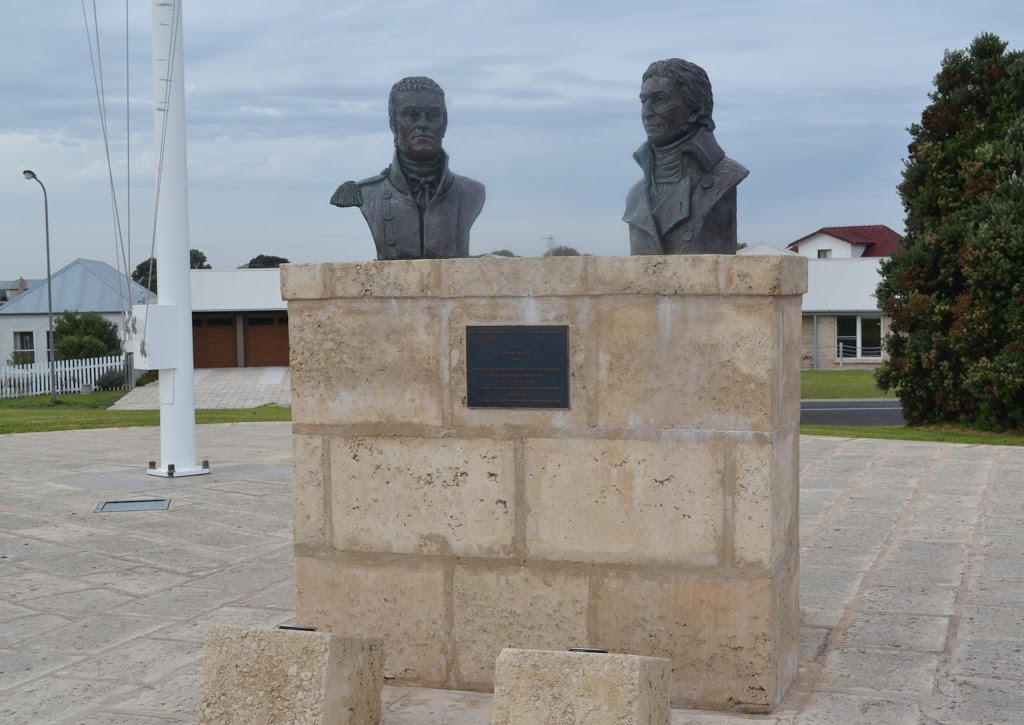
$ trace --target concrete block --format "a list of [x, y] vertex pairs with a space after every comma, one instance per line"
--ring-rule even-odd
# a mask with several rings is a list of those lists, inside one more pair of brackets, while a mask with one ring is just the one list
[[716, 440], [651, 441], [578, 439], [574, 440], [535, 439], [524, 442], [524, 467], [527, 499], [530, 503], [526, 525], [528, 557], [543, 560], [623, 564], [712, 566], [720, 563], [724, 520], [724, 444]]
[[454, 577], [454, 611], [455, 677], [457, 686], [467, 689], [490, 688], [493, 684], [495, 659], [505, 647], [535, 648], [550, 647], [564, 649], [587, 644], [587, 608], [588, 586], [586, 573], [510, 566], [456, 565]]
[[508, 556], [513, 553], [514, 521], [514, 443], [485, 439], [443, 440], [399, 437], [391, 438], [331, 439], [331, 502], [334, 548], [341, 550], [473, 556]]
[[671, 717], [669, 698], [671, 664], [668, 659], [618, 654], [603, 654], [513, 649], [504, 649], [499, 656], [496, 665], [493, 725], [669, 725]]
[[380, 721], [383, 682], [383, 648], [380, 641], [345, 639], [325, 633], [254, 629], [217, 624], [209, 630], [206, 641], [199, 699], [199, 725], [275, 725], [286, 722], [298, 725], [372, 725]]
[[[329, 303], [306, 303], [289, 309], [293, 419], [306, 425], [383, 425], [406, 424], [437, 426], [441, 424], [443, 389], [440, 352], [441, 340], [440, 318], [428, 300], [410, 301], [401, 305], [370, 300], [349, 304], [342, 310]], [[382, 330], [401, 330], [401, 334], [381, 334]]]
[[444, 575], [442, 564], [408, 562], [356, 561], [345, 559], [321, 559], [296, 556], [296, 620], [320, 630], [352, 638], [383, 638], [385, 647], [384, 675], [398, 684], [411, 681], [424, 686], [439, 686], [445, 682], [448, 655], [444, 644], [447, 640]]

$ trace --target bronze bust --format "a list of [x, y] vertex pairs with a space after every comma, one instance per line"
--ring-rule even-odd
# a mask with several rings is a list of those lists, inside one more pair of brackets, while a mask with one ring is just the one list
[[750, 173], [742, 165], [726, 157], [713, 134], [715, 125], [712, 119], [713, 100], [710, 82], [705, 70], [681, 58], [653, 62], [643, 75], [640, 95], [642, 120], [648, 139], [633, 156], [643, 171], [643, 178], [628, 191], [623, 219], [629, 226], [631, 254], [735, 254], [737, 246], [736, 215], [736, 186]]
[[407, 77], [396, 83], [389, 94], [388, 113], [396, 150], [391, 165], [379, 174], [358, 182], [348, 181], [337, 188], [330, 203], [339, 207], [359, 207], [372, 234], [379, 260], [469, 257], [470, 229], [485, 203], [485, 188], [480, 182], [452, 173], [448, 167], [448, 157], [442, 147], [448, 119], [443, 90], [435, 81], [425, 77]]

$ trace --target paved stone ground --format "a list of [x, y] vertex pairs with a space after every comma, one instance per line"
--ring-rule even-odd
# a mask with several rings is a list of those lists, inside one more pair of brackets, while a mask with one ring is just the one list
[[[213, 622], [269, 626], [292, 621], [294, 602], [291, 564], [289, 423], [201, 426], [199, 454], [212, 461], [212, 475], [172, 481], [145, 476], [144, 463], [158, 454], [158, 429], [101, 430], [0, 436], [0, 722], [22, 725], [167, 725], [194, 721], [204, 632]], [[1024, 721], [1024, 449], [806, 437], [802, 438], [802, 650], [800, 678], [776, 713], [758, 717], [674, 711], [674, 725], [1016, 725]], [[387, 687], [384, 725], [486, 725], [490, 719], [490, 695]], [[165, 494], [174, 500], [169, 512], [93, 514], [101, 499]]]
[[[287, 407], [291, 406], [290, 367], [250, 367], [246, 368], [230, 368], [198, 369], [194, 371], [195, 405], [196, 409], [251, 408], [271, 403]], [[159, 406], [159, 385], [155, 382], [132, 390], [111, 407], [116, 410], [156, 410]]]

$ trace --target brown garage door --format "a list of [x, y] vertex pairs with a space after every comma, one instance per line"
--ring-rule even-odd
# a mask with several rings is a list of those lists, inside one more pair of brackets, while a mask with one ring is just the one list
[[193, 323], [194, 368], [236, 367], [238, 363], [236, 333], [234, 317], [194, 315]]
[[287, 366], [289, 362], [289, 353], [287, 315], [279, 313], [247, 315], [244, 320], [244, 343], [245, 366]]

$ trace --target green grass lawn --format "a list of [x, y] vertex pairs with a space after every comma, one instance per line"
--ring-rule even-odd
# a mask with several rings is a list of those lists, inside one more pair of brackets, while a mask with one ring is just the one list
[[801, 399], [846, 399], [869, 398], [896, 398], [892, 391], [884, 392], [876, 387], [872, 371], [860, 370], [803, 370], [801, 374]]
[[[0, 434], [97, 428], [109, 428], [159, 425], [159, 411], [107, 411], [126, 391], [94, 392], [89, 395], [60, 395], [56, 406], [50, 406], [48, 395], [0, 401]], [[1024, 431], [998, 434], [945, 426], [927, 427], [886, 426], [876, 427], [801, 425], [801, 434], [813, 435], [998, 445], [1024, 445]], [[878, 393], [870, 390], [874, 383], [868, 371], [803, 371], [804, 397], [878, 397]], [[291, 410], [273, 405], [247, 409], [207, 409], [195, 411], [197, 424], [291, 421]], [[813, 396], [806, 394], [809, 376], [816, 392]], [[843, 393], [825, 394], [839, 389]], [[825, 378], [824, 383], [819, 383], [818, 378]]]
[[[159, 410], [131, 411], [106, 410], [128, 391], [108, 392], [97, 392], [87, 395], [59, 395], [57, 405], [51, 407], [48, 395], [0, 401], [0, 434], [97, 428], [109, 428], [159, 425]], [[291, 420], [291, 410], [273, 405], [267, 405], [256, 408], [240, 409], [205, 409], [196, 411], [196, 424], [238, 422], [270, 422]]]
[[1024, 446], [1024, 432], [991, 433], [947, 426], [910, 427], [904, 426], [882, 426], [872, 427], [850, 426], [800, 425], [801, 435], [835, 436], [844, 437], [970, 444]]

